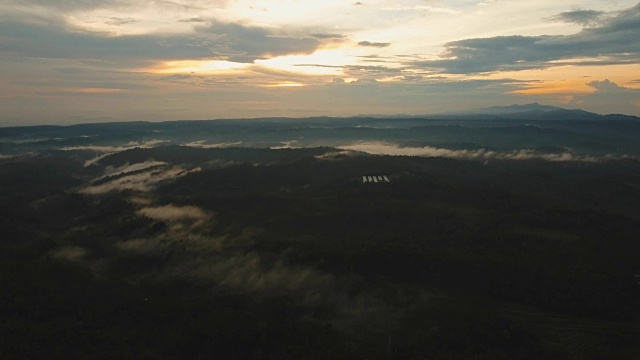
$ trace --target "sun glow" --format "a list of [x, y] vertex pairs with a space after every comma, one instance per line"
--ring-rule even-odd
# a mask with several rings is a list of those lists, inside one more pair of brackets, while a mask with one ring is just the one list
[[232, 72], [245, 71], [258, 67], [265, 69], [270, 69], [289, 73], [312, 76], [344, 76], [343, 67], [358, 61], [356, 55], [348, 53], [353, 49], [340, 48], [338, 49], [322, 49], [308, 55], [290, 55], [274, 57], [269, 59], [256, 60], [254, 63], [241, 63], [224, 60], [186, 60], [165, 62], [150, 71], [157, 74], [176, 74], [193, 73], [206, 75], [207, 74], [220, 74]]
[[293, 82], [280, 82], [282, 83], [278, 83], [263, 85], [261, 86], [268, 88], [295, 88], [307, 86], [305, 84]]
[[184, 61], [172, 61], [163, 63], [161, 67], [153, 70], [153, 72], [160, 74], [198, 73], [203, 74], [209, 74], [233, 71], [236, 70], [242, 70], [251, 66], [252, 64], [232, 62], [224, 60], [205, 61], [191, 60], [186, 60]]
[[341, 75], [343, 72], [341, 67], [351, 64], [355, 61], [355, 56], [348, 54], [346, 49], [326, 49], [319, 50], [309, 55], [297, 55], [281, 56], [263, 60], [256, 60], [256, 64], [271, 68], [309, 75]]

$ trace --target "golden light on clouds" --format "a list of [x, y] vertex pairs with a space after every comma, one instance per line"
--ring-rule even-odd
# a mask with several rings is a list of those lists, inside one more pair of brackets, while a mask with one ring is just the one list
[[210, 74], [222, 73], [235, 70], [241, 70], [246, 69], [253, 64], [232, 62], [224, 60], [216, 60], [212, 61], [206, 60], [184, 60], [182, 61], [172, 61], [166, 62], [157, 67], [150, 70], [151, 72], [161, 74], [174, 74], [187, 73]]
[[294, 82], [279, 82], [281, 83], [277, 83], [262, 85], [262, 87], [271, 88], [298, 88], [306, 86], [305, 84]]
[[594, 88], [579, 80], [567, 80], [563, 81], [541, 81], [543, 82], [529, 84], [526, 89], [518, 90], [511, 92], [515, 94], [530, 95], [559, 94], [583, 94], [595, 92]]
[[637, 81], [638, 66], [633, 64], [624, 64], [622, 65], [609, 65], [605, 67], [596, 65], [588, 66], [569, 65], [555, 66], [550, 68], [515, 71], [504, 71], [476, 77], [474, 79], [512, 79], [526, 82], [525, 88], [511, 92], [522, 95], [567, 94], [583, 94], [592, 93], [596, 91], [589, 83], [596, 81], [602, 81], [607, 79], [621, 86], [632, 89], [640, 89], [640, 85]]
[[632, 64], [624, 64], [622, 65], [609, 65], [604, 67], [599, 65], [587, 66], [566, 65], [560, 66], [556, 66], [540, 69], [534, 69], [515, 71], [504, 71], [492, 73], [488, 75], [475, 77], [478, 79], [491, 79], [510, 78], [520, 80], [528, 80], [532, 81], [539, 80], [553, 80], [560, 81], [564, 79], [584, 79], [585, 83], [596, 80], [606, 78], [621, 85], [628, 86], [637, 78], [638, 69], [638, 65]]
[[144, 69], [150, 72], [158, 74], [185, 74], [190, 73], [206, 75], [222, 74], [233, 72], [248, 72], [260, 68], [275, 72], [297, 74], [308, 76], [344, 76], [343, 67], [354, 63], [357, 59], [355, 55], [349, 54], [349, 49], [322, 49], [308, 55], [291, 55], [279, 56], [268, 59], [259, 59], [251, 63], [241, 63], [224, 60], [192, 60], [168, 61], [150, 69]]
[[271, 68], [310, 75], [337, 75], [342, 74], [342, 67], [351, 64], [355, 61], [355, 56], [348, 54], [348, 49], [322, 49], [308, 55], [294, 55], [280, 56], [265, 60], [256, 60], [256, 64], [262, 65]]

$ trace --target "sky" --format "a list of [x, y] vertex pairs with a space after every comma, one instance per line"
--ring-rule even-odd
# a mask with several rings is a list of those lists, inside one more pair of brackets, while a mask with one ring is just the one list
[[359, 1], [231, 0], [0, 0], [0, 126], [127, 121], [272, 117], [347, 116], [366, 114], [435, 114], [534, 102], [595, 112], [640, 115], [640, 2], [636, 0], [365, 0]]

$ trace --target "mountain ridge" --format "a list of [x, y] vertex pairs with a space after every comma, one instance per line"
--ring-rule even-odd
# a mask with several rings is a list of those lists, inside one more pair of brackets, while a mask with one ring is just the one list
[[97, 128], [128, 127], [145, 126], [149, 124], [163, 124], [168, 125], [182, 123], [226, 122], [239, 124], [258, 121], [266, 123], [296, 121], [328, 122], [340, 120], [348, 123], [349, 121], [384, 120], [478, 120], [557, 121], [640, 121], [640, 117], [634, 115], [618, 114], [599, 114], [580, 109], [569, 109], [536, 103], [516, 104], [505, 106], [495, 106], [483, 109], [435, 114], [410, 115], [406, 114], [361, 114], [353, 116], [325, 116], [303, 117], [298, 118], [292, 117], [223, 118], [214, 119], [192, 120], [187, 119], [177, 120], [151, 121], [126, 121], [95, 123], [86, 123], [53, 125], [49, 124], [0, 127], [5, 133], [11, 129], [38, 128], [42, 129], [73, 128], [79, 129], [84, 127]]
[[402, 114], [385, 115], [381, 114], [362, 114], [355, 116], [356, 118], [401, 119], [415, 119], [419, 118], [432, 119], [458, 119], [471, 120], [475, 119], [482, 120], [504, 120], [508, 119], [519, 120], [625, 120], [629, 121], [636, 120], [640, 120], [640, 117], [634, 115], [618, 114], [599, 114], [576, 108], [570, 109], [533, 102], [526, 104], [515, 104], [504, 106], [494, 106], [486, 108], [443, 113], [414, 115]]

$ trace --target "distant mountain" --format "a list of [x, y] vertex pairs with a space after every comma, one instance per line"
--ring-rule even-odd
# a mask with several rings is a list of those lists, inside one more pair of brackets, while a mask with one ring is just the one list
[[541, 110], [541, 109], [526, 111], [499, 114], [495, 114], [495, 117], [523, 120], [599, 120], [603, 119], [603, 116], [598, 114], [576, 109], [569, 110], [569, 109], [556, 108], [552, 110]]
[[579, 109], [568, 109], [535, 103], [521, 105], [517, 104], [508, 106], [496, 106], [482, 109], [453, 113], [446, 113], [435, 117], [443, 119], [457, 119], [474, 120], [472, 119], [517, 120], [543, 121], [546, 120], [566, 120], [595, 121], [599, 120], [616, 121], [635, 121], [640, 120], [640, 118], [635, 116], [616, 114], [602, 115]]
[[359, 115], [355, 118], [390, 119], [443, 119], [450, 120], [457, 119], [466, 120], [483, 119], [500, 120], [504, 119], [523, 120], [618, 120], [631, 121], [640, 120], [639, 117], [628, 115], [616, 114], [602, 115], [579, 109], [569, 109], [553, 106], [540, 104], [535, 102], [527, 104], [517, 104], [506, 106], [495, 106], [487, 108], [456, 112], [450, 112], [438, 114], [412, 115], [401, 114], [387, 115], [372, 114], [366, 115]]
[[495, 106], [488, 108], [477, 110], [469, 111], [469, 113], [482, 114], [490, 114], [494, 115], [505, 114], [524, 113], [533, 112], [549, 112], [553, 111], [566, 110], [566, 109], [554, 106], [544, 105], [537, 103], [531, 103], [522, 105], [516, 104], [508, 106]]

